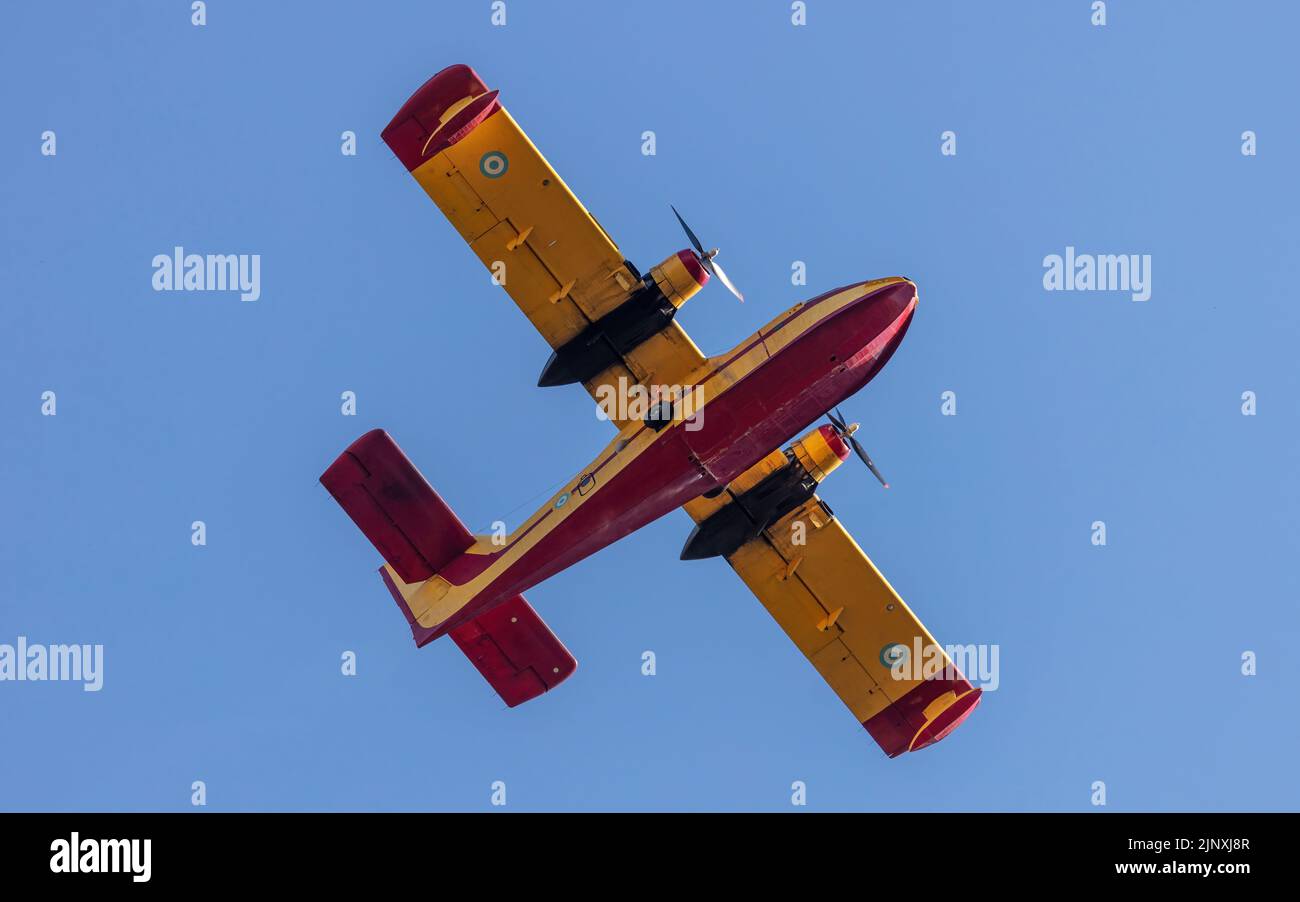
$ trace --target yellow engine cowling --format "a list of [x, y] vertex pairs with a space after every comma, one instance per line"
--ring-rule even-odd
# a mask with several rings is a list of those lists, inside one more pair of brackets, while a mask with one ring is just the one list
[[789, 465], [791, 456], [819, 483], [844, 461], [850, 454], [848, 446], [831, 425], [825, 424], [814, 429], [791, 444], [787, 450], [777, 449], [744, 472], [727, 486], [734, 495], [741, 495], [752, 489], [769, 476]]
[[696, 254], [690, 250], [681, 250], [650, 269], [649, 275], [664, 296], [675, 308], [679, 308], [705, 285], [710, 277]]
[[808, 473], [820, 483], [831, 472], [847, 459], [850, 452], [849, 447], [833, 426], [824, 424], [811, 431], [793, 444], [791, 448], [796, 457]]

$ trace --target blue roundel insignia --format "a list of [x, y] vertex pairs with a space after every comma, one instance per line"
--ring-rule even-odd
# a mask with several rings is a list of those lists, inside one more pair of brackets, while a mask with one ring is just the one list
[[909, 652], [908, 648], [900, 643], [891, 643], [882, 647], [879, 658], [881, 665], [887, 668], [892, 668], [896, 662], [902, 661], [906, 660]]
[[508, 160], [505, 154], [499, 151], [491, 151], [484, 154], [480, 160], [480, 171], [485, 177], [494, 179], [504, 175], [508, 168]]
[[566, 505], [570, 498], [570, 493], [566, 492], [558, 497], [554, 504], [554, 509], [560, 509]]

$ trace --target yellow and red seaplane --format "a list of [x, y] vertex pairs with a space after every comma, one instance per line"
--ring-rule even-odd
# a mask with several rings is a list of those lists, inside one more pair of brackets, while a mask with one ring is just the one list
[[[473, 69], [460, 64], [442, 70], [415, 92], [382, 133], [383, 139], [540, 333], [552, 351], [541, 371], [540, 386], [579, 383], [599, 401], [638, 385], [656, 399], [642, 415], [605, 405], [618, 435], [516, 529], [507, 535], [473, 535], [382, 429], [362, 435], [325, 471], [320, 480], [385, 559], [380, 573], [420, 646], [448, 634], [510, 707], [534, 698], [571, 676], [577, 662], [521, 595], [525, 590], [681, 506], [696, 522], [682, 552], [683, 559], [723, 557], [886, 753], [891, 757], [931, 745], [952, 732], [981, 698], [817, 494], [820, 483], [854, 452], [885, 483], [836, 406], [865, 386], [895, 353], [917, 309], [916, 287], [904, 277], [876, 279], [837, 288], [794, 306], [721, 355], [705, 356], [680, 326], [675, 313], [713, 278], [740, 294], [678, 213], [691, 245], [640, 273], [569, 189]], [[914, 647], [938, 652], [946, 666], [921, 668]]]

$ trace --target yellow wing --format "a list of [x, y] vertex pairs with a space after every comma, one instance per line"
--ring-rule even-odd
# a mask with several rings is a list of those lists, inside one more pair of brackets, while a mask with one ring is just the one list
[[[931, 745], [952, 731], [977, 705], [981, 690], [974, 688], [816, 494], [727, 557], [729, 563], [800, 650], [890, 757]], [[713, 512], [722, 500], [699, 499], [684, 507], [698, 522]]]
[[[412, 97], [383, 132], [384, 139], [553, 350], [561, 347], [593, 322], [623, 304], [642, 283], [613, 240], [594, 219], [473, 70], [466, 66], [452, 66], [436, 75]], [[593, 396], [598, 386], [625, 378], [632, 384], [677, 384], [704, 363], [704, 356], [675, 321], [585, 384]]]

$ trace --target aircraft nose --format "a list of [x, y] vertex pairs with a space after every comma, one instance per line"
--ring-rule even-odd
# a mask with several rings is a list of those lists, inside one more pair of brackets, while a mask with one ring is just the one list
[[909, 280], [904, 279], [892, 283], [879, 290], [868, 295], [865, 299], [880, 309], [882, 319], [887, 318], [891, 324], [916, 305], [917, 298], [916, 285]]
[[881, 366], [901, 341], [909, 325], [917, 303], [916, 285], [909, 280], [901, 279], [879, 287], [864, 286], [866, 290], [862, 297], [855, 303], [852, 318], [857, 324], [855, 331], [869, 356], [876, 357]]

